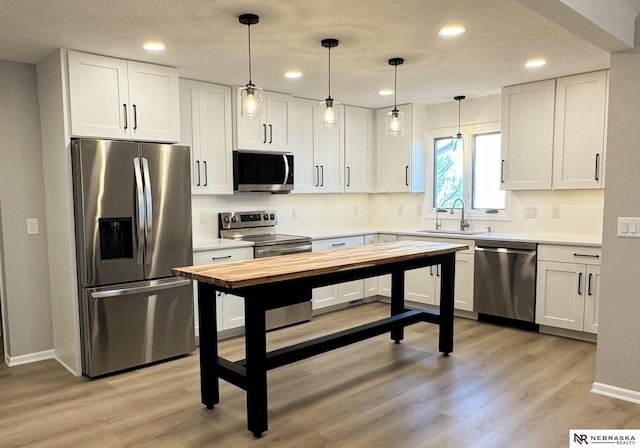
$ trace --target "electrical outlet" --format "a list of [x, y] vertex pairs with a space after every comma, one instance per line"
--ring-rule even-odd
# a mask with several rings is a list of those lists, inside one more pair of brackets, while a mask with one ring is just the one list
[[207, 224], [208, 220], [207, 213], [205, 212], [200, 212], [200, 224]]
[[400, 204], [398, 208], [398, 213], [399, 215], [403, 215], [404, 213], [404, 205], [402, 204]]
[[30, 235], [34, 235], [39, 234], [39, 230], [38, 219], [36, 218], [29, 218], [31, 219], [27, 219], [27, 234]]
[[560, 217], [560, 211], [559, 207], [552, 207], [551, 212], [551, 218], [554, 219], [559, 219]]
[[353, 207], [353, 213], [354, 215], [358, 215], [358, 207], [359, 206], [355, 205]]
[[416, 213], [418, 216], [422, 215], [422, 206], [417, 206], [416, 209]]
[[537, 207], [535, 206], [529, 206], [525, 207], [524, 217], [527, 218], [536, 218], [537, 214]]
[[294, 208], [292, 208], [292, 219], [297, 219], [298, 215], [297, 214], [297, 210]]

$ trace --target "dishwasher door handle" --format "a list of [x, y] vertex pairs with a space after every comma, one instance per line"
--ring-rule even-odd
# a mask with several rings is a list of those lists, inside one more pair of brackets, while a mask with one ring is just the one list
[[527, 250], [529, 249], [520, 249], [502, 248], [486, 247], [482, 247], [476, 246], [475, 249], [476, 251], [496, 253], [519, 254], [528, 255], [537, 253], [535, 249]]

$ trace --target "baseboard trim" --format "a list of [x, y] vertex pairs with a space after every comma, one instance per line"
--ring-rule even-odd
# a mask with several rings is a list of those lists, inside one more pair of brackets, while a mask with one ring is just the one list
[[51, 359], [55, 359], [54, 349], [49, 350], [17, 356], [11, 356], [5, 357], [6, 362], [9, 367], [12, 367], [25, 364]]
[[626, 389], [597, 382], [594, 382], [592, 386], [591, 392], [610, 397], [634, 403], [640, 404], [640, 391], [636, 391], [628, 389]]

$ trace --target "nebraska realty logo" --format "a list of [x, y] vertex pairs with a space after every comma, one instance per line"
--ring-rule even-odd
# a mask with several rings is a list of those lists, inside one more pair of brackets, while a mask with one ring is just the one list
[[593, 446], [611, 446], [615, 445], [620, 446], [636, 446], [640, 436], [640, 430], [570, 430], [570, 448], [578, 447]]

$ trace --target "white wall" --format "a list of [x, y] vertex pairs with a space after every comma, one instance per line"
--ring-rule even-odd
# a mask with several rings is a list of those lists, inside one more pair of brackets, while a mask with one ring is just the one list
[[620, 238], [616, 236], [617, 216], [640, 216], [640, 200], [637, 195], [640, 188], [640, 132], [640, 91], [638, 77], [640, 70], [640, 54], [636, 53], [613, 53], [611, 59], [608, 142], [606, 174], [607, 182], [605, 197], [602, 268], [601, 299], [595, 388], [611, 392], [611, 388], [621, 388], [617, 392], [631, 391], [630, 395], [640, 402], [640, 277], [638, 270], [640, 265], [640, 239]]
[[[6, 348], [5, 357], [13, 358], [51, 350], [53, 346], [47, 256], [46, 223], [39, 115], [35, 66], [5, 61], [0, 62], [0, 198], [2, 237], [1, 243], [4, 292], [2, 296], [2, 311], [5, 315], [4, 335]], [[26, 218], [37, 218], [39, 222], [39, 235], [27, 235]]]

